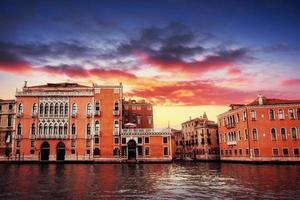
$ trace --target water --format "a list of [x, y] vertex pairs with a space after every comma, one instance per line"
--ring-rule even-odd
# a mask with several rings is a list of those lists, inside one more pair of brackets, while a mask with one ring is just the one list
[[85, 164], [45, 164], [41, 165], [33, 164], [12, 165], [0, 164], [0, 199], [42, 199], [46, 200], [67, 199], [172, 199], [279, 199], [300, 199], [300, 165], [261, 165], [218, 163], [174, 163], [172, 164], [142, 164], [138, 165], [132, 164], [95, 164], [91, 165]]

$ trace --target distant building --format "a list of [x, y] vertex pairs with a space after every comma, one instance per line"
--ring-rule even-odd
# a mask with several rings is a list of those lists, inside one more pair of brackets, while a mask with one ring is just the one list
[[300, 161], [300, 140], [299, 136], [300, 128], [300, 100], [270, 99], [259, 95], [257, 99], [251, 103], [246, 105], [240, 104], [232, 104], [230, 110], [218, 116], [220, 145], [221, 153], [221, 160], [250, 161]]
[[217, 124], [213, 121], [209, 121], [205, 112], [202, 117], [188, 120], [182, 124], [182, 138], [178, 137], [179, 141], [175, 142], [181, 146], [183, 146], [183, 157], [187, 159], [206, 160], [219, 160], [219, 153], [218, 132], [218, 128]]
[[0, 159], [7, 159], [7, 157], [11, 154], [12, 148], [12, 137], [14, 133], [14, 125], [15, 105], [15, 101], [13, 100], [4, 100], [0, 99]]
[[123, 105], [124, 109], [123, 110], [123, 117], [124, 127], [145, 128], [152, 128], [154, 127], [153, 122], [153, 109], [152, 104], [148, 103], [144, 100], [137, 101], [135, 100], [130, 99], [127, 101], [123, 100]]
[[[147, 122], [143, 117], [140, 124], [136, 121], [137, 126], [124, 128], [123, 117], [123, 97], [123, 88], [122, 84], [113, 86], [105, 85], [93, 85], [92, 87], [80, 85], [76, 83], [57, 83], [59, 84], [47, 83], [49, 84], [28, 87], [26, 83], [22, 89], [16, 92], [16, 119], [15, 123], [16, 131], [14, 138], [13, 152], [15, 159], [20, 160], [52, 161], [57, 160], [85, 160], [101, 162], [121, 162], [130, 160], [139, 161], [171, 161], [171, 146], [170, 129], [153, 129], [152, 106], [145, 103], [137, 104], [136, 111], [136, 116], [147, 116]], [[130, 116], [133, 116], [132, 108], [135, 103], [130, 102]]]

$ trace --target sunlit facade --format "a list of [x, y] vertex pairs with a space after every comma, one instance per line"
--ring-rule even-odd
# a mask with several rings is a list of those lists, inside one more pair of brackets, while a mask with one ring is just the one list
[[300, 161], [300, 141], [299, 137], [300, 127], [300, 100], [269, 99], [260, 95], [255, 101], [247, 105], [237, 104], [230, 105], [230, 110], [218, 116], [221, 160], [248, 161]]

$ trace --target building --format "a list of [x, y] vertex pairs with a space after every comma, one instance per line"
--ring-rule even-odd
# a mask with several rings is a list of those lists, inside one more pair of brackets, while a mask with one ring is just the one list
[[169, 160], [170, 154], [170, 130], [142, 129], [122, 129], [123, 123], [123, 88], [122, 84], [114, 86], [102, 85], [85, 86], [74, 83], [59, 83], [57, 84], [49, 83], [45, 85], [33, 86], [28, 87], [26, 82], [22, 90], [16, 91], [16, 121], [15, 125], [16, 129], [14, 151], [15, 159], [20, 160], [50, 161], [63, 160], [68, 160], [72, 161], [79, 160], [101, 162], [121, 162], [130, 160], [139, 161], [162, 161]]
[[184, 150], [183, 141], [184, 137], [182, 131], [183, 130], [180, 130], [172, 129], [172, 134], [174, 141], [175, 144], [174, 153], [173, 159], [175, 160], [179, 160], [183, 159], [184, 155]]
[[206, 113], [204, 113], [202, 117], [191, 119], [183, 123], [182, 124], [182, 138], [177, 138], [180, 140], [175, 142], [179, 144], [179, 145], [183, 145], [183, 155], [184, 159], [207, 160], [219, 160], [219, 154], [218, 131], [218, 126], [214, 121], [208, 120]]
[[11, 153], [12, 149], [12, 137], [14, 134], [14, 123], [15, 105], [15, 101], [13, 100], [4, 100], [0, 99], [0, 159], [7, 159]]
[[124, 106], [123, 113], [123, 117], [124, 125], [125, 127], [144, 128], [152, 128], [154, 127], [153, 122], [153, 109], [152, 104], [145, 102], [145, 100], [136, 101], [136, 100], [129, 99], [128, 101], [123, 100], [123, 108]]
[[260, 95], [255, 101], [246, 105], [240, 104], [232, 104], [230, 110], [218, 116], [221, 160], [248, 161], [300, 161], [299, 153], [300, 147], [299, 130], [300, 132], [300, 100], [269, 99]]

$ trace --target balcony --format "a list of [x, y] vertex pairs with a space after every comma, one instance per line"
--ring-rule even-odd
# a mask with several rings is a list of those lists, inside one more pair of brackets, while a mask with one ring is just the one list
[[227, 143], [226, 141], [227, 145], [236, 145], [238, 143], [235, 141], [227, 141]]
[[233, 128], [235, 127], [235, 123], [231, 124], [226, 124], [226, 128], [228, 129]]
[[156, 128], [152, 129], [150, 128], [147, 128], [143, 129], [122, 129], [121, 132], [122, 135], [170, 135], [171, 133], [171, 129], [168, 128], [164, 129]]
[[119, 128], [115, 128], [113, 132], [114, 135], [119, 135]]
[[92, 117], [92, 113], [87, 113], [87, 118], [91, 118]]
[[114, 110], [113, 113], [114, 116], [118, 116], [120, 114], [119, 111], [120, 110]]
[[18, 118], [22, 117], [23, 115], [23, 113], [19, 112], [16, 114]]
[[72, 118], [75, 118], [77, 115], [78, 114], [74, 112], [71, 114]]
[[30, 136], [31, 137], [29, 138], [33, 140], [36, 139], [36, 135], [31, 134]]
[[101, 112], [99, 111], [95, 111], [95, 116], [100, 116]]
[[36, 135], [36, 138], [39, 139], [67, 139], [67, 135], [63, 134], [53, 134], [49, 135], [49, 134], [44, 135], [46, 134], [42, 134], [40, 135]]
[[36, 118], [38, 115], [38, 113], [36, 112], [32, 112], [31, 114], [32, 118]]

